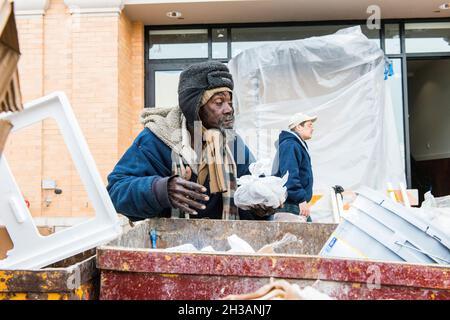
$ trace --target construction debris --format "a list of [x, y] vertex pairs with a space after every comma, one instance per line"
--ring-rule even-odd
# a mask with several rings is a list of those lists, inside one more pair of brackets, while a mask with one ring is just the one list
[[[265, 245], [260, 249], [256, 251], [244, 240], [235, 234], [231, 235], [227, 239], [230, 249], [225, 252], [232, 253], [246, 253], [271, 254], [276, 253], [276, 249], [282, 248], [283, 246], [294, 242], [298, 242], [302, 243], [302, 240], [299, 239], [294, 235], [290, 233], [286, 233], [281, 239], [269, 244]], [[188, 243], [177, 246], [164, 249], [169, 252], [194, 252], [198, 251], [207, 252], [218, 252], [210, 245], [206, 246], [199, 250], [191, 243]]]
[[[234, 234], [226, 238], [231, 249], [226, 252], [252, 253], [255, 253], [255, 250], [244, 240], [239, 237], [235, 234]], [[173, 252], [194, 252], [198, 251], [209, 252], [218, 252], [212, 246], [208, 245], [199, 250], [194, 245], [190, 243], [186, 243], [178, 246], [172, 247], [165, 249], [166, 251]]]
[[449, 233], [431, 223], [432, 218], [420, 217], [414, 213], [420, 210], [404, 206], [387, 197], [383, 194], [368, 188], [361, 188], [356, 192], [358, 195], [350, 209], [342, 215], [343, 220], [330, 237], [322, 249], [320, 255], [330, 257], [340, 257], [389, 261], [402, 261], [414, 263], [427, 263], [450, 264], [450, 240]]
[[[120, 237], [103, 246], [97, 248], [98, 255], [97, 266], [101, 273], [101, 299], [162, 299], [209, 300], [222, 299], [228, 295], [249, 294], [269, 283], [270, 278], [287, 280], [293, 284], [298, 284], [305, 295], [314, 290], [304, 287], [309, 286], [338, 300], [357, 299], [449, 299], [448, 280], [449, 266], [392, 262], [386, 259], [381, 262], [369, 260], [323, 257], [317, 254], [336, 226], [328, 224], [287, 223], [283, 222], [198, 219], [171, 219], [160, 218], [146, 220], [139, 223]], [[295, 242], [274, 250], [275, 254], [250, 254], [228, 253], [227, 237], [234, 234], [244, 239], [256, 250], [273, 241], [282, 239], [288, 232], [303, 240], [301, 245]], [[153, 229], [157, 231], [157, 244], [160, 249], [192, 242], [198, 249], [209, 245], [222, 252], [215, 253], [189, 252], [172, 252], [151, 249], [149, 233]], [[287, 297], [278, 291], [271, 294], [278, 299]], [[270, 288], [259, 296], [268, 298]], [[304, 298], [312, 298], [310, 294]]]
[[450, 235], [450, 196], [439, 197], [437, 198], [432, 195], [431, 192], [426, 192], [424, 196], [425, 199], [419, 209], [413, 209], [412, 212], [421, 218], [425, 220], [430, 222], [435, 228], [441, 230], [445, 234]]

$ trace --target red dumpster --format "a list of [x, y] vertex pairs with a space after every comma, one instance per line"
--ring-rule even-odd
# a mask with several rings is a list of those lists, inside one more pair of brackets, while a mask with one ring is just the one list
[[[0, 300], [94, 300], [98, 299], [99, 293], [99, 273], [96, 268], [95, 259], [95, 249], [92, 249], [40, 269], [6, 270], [0, 270]], [[5, 228], [0, 226], [0, 259], [5, 258], [7, 251], [13, 248], [13, 244]], [[55, 226], [49, 226], [47, 227], [38, 227], [39, 232], [43, 235], [48, 235], [54, 233]]]
[[[319, 290], [337, 299], [450, 299], [450, 267], [437, 265], [329, 258], [316, 255], [337, 226], [333, 224], [312, 224], [285, 222], [195, 220], [173, 219], [152, 219], [140, 223], [117, 239], [103, 246], [97, 248], [97, 266], [101, 273], [100, 299], [219, 299], [231, 294], [240, 294], [252, 292], [268, 283], [271, 277], [281, 279], [304, 286], [313, 285]], [[221, 252], [208, 253], [204, 252], [168, 252], [162, 249], [186, 243], [193, 243], [198, 249], [210, 244], [217, 250], [228, 250], [226, 238], [234, 233], [246, 241], [256, 250], [267, 244], [282, 238], [285, 233], [293, 234], [303, 241], [286, 246], [274, 254], [245, 254]], [[151, 249], [151, 243], [149, 234], [152, 229], [157, 231], [157, 249]]]
[[99, 276], [95, 264], [95, 250], [89, 250], [41, 269], [31, 270], [0, 270], [0, 300], [97, 300], [99, 295]]

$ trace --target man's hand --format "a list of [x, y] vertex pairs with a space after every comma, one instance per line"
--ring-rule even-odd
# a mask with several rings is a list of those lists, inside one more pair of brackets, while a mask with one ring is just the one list
[[310, 215], [310, 208], [309, 204], [305, 201], [299, 204], [300, 215], [307, 217]]
[[205, 193], [208, 190], [203, 186], [194, 182], [188, 181], [191, 177], [192, 171], [188, 166], [186, 169], [186, 173], [184, 177], [175, 177], [169, 180], [168, 185], [168, 191], [169, 199], [173, 207], [177, 208], [186, 213], [196, 215], [198, 210], [202, 210], [207, 207], [199, 201], [208, 201], [209, 197], [203, 193]]
[[276, 211], [277, 210], [271, 207], [268, 207], [264, 205], [259, 204], [257, 205], [253, 205], [255, 206], [251, 207], [251, 211], [260, 217], [266, 217], [271, 215], [275, 213]]

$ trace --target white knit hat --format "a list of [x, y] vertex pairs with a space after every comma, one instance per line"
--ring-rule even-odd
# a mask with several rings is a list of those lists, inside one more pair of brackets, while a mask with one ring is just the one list
[[306, 121], [311, 121], [313, 122], [317, 120], [317, 116], [311, 116], [301, 113], [297, 113], [293, 115], [289, 122], [289, 126], [288, 124], [289, 129], [292, 129], [298, 125]]

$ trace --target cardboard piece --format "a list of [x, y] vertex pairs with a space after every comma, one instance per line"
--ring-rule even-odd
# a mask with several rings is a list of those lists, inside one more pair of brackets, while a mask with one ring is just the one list
[[12, 128], [12, 124], [8, 121], [4, 120], [0, 120], [0, 157], [3, 152], [6, 142], [8, 136]]
[[17, 66], [20, 56], [18, 37], [13, 8], [13, 2], [6, 0], [0, 0], [0, 85], [0, 112], [12, 111], [13, 112], [23, 110], [20, 88]]

